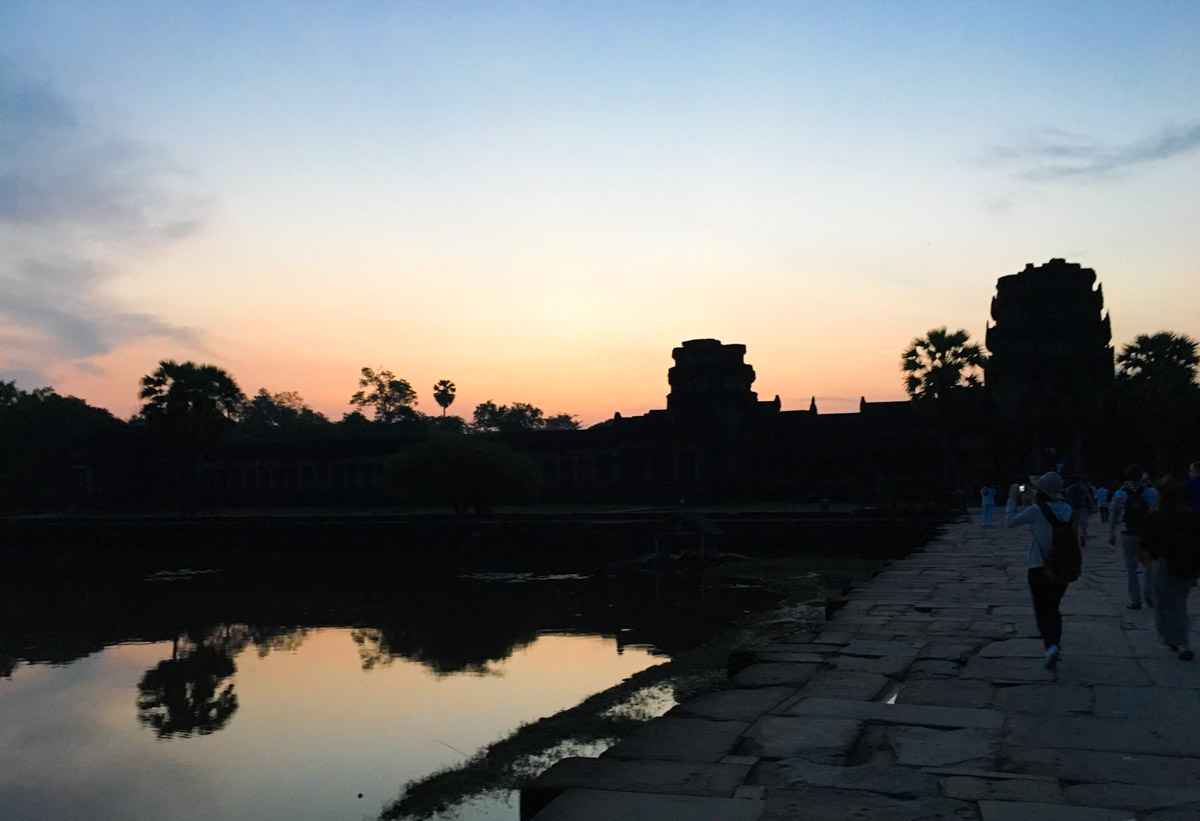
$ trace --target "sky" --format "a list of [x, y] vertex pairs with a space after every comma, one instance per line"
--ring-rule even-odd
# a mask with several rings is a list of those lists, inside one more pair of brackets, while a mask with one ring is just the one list
[[138, 410], [138, 380], [165, 358], [213, 363], [229, 371], [247, 393], [297, 391], [313, 408], [340, 419], [364, 366], [391, 371], [417, 389], [419, 410], [436, 414], [431, 385], [450, 378], [459, 390], [451, 412], [468, 417], [478, 402], [525, 402], [590, 423], [664, 407], [672, 348], [695, 337], [745, 344], [761, 399], [780, 396], [785, 409], [856, 410], [860, 395], [876, 401], [904, 398], [899, 355], [912, 339], [935, 327], [965, 328], [982, 343], [997, 278], [1059, 256], [1097, 271], [1118, 346], [1159, 329], [1200, 337], [1200, 4], [1182, 2], [687, 2], [182, 2], [0, 2], [0, 377], [27, 389], [48, 384], [126, 417]]

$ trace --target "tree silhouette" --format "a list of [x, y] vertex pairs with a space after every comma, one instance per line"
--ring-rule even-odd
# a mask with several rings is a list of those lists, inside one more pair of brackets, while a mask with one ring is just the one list
[[178, 363], [173, 360], [163, 360], [154, 372], [142, 378], [139, 398], [146, 400], [139, 414], [148, 424], [163, 433], [172, 444], [177, 502], [181, 514], [194, 512], [199, 464], [206, 450], [215, 444], [232, 427], [244, 408], [245, 397], [233, 377], [217, 366], [190, 362]]
[[362, 367], [359, 383], [360, 389], [350, 399], [350, 404], [364, 410], [368, 408], [372, 409], [375, 421], [389, 423], [416, 416], [412, 406], [417, 403], [416, 393], [406, 380], [396, 378], [391, 371], [382, 370], [377, 373], [369, 367]]
[[455, 384], [449, 380], [439, 380], [433, 387], [433, 392], [436, 403], [442, 408], [442, 416], [444, 417], [449, 406], [454, 402], [456, 390]]
[[975, 371], [983, 367], [987, 358], [978, 344], [969, 343], [969, 332], [960, 329], [950, 333], [946, 327], [929, 330], [925, 337], [913, 339], [908, 349], [902, 354], [901, 369], [906, 374], [905, 387], [908, 394], [915, 399], [935, 400], [945, 398], [960, 387], [974, 387], [980, 384], [979, 376]]
[[1167, 464], [1168, 454], [1182, 446], [1187, 447], [1187, 438], [1180, 440], [1180, 434], [1195, 429], [1195, 413], [1198, 392], [1196, 377], [1200, 359], [1197, 353], [1197, 343], [1189, 337], [1164, 331], [1153, 334], [1137, 336], [1133, 342], [1126, 345], [1117, 359], [1118, 370], [1116, 375], [1118, 394], [1130, 418], [1141, 420], [1143, 429], [1160, 467]]
[[544, 430], [579, 430], [580, 424], [573, 414], [561, 413], [545, 418]]
[[389, 486], [407, 503], [449, 505], [459, 514], [471, 508], [482, 514], [497, 504], [517, 504], [535, 500], [540, 481], [540, 470], [531, 458], [487, 437], [449, 434], [437, 437], [404, 450], [390, 460], [387, 467]]
[[203, 645], [186, 655], [165, 660], [146, 672], [138, 686], [137, 710], [139, 722], [154, 729], [159, 738], [210, 734], [224, 727], [239, 705], [231, 683], [220, 689], [223, 682], [236, 671], [231, 657], [216, 648]]
[[1118, 367], [1117, 376], [1119, 380], [1143, 387], [1151, 397], [1164, 398], [1181, 395], [1196, 387], [1196, 375], [1200, 360], [1197, 354], [1197, 343], [1185, 335], [1178, 335], [1164, 330], [1151, 335], [1138, 335], [1132, 343], [1127, 344], [1116, 360]]
[[270, 394], [266, 388], [260, 388], [256, 395], [244, 406], [241, 422], [242, 427], [254, 434], [275, 430], [291, 431], [302, 427], [325, 424], [329, 421], [324, 415], [311, 409], [297, 392], [293, 391]]
[[473, 428], [481, 432], [505, 432], [535, 430], [542, 429], [545, 425], [544, 415], [542, 410], [528, 403], [513, 403], [512, 407], [505, 405], [497, 405], [489, 400], [478, 405], [473, 414]]
[[141, 378], [139, 398], [146, 401], [140, 413], [148, 422], [161, 421], [174, 428], [195, 435], [222, 428], [238, 418], [245, 402], [245, 396], [231, 375], [217, 366], [190, 362], [178, 363], [173, 360], [163, 360], [154, 372]]

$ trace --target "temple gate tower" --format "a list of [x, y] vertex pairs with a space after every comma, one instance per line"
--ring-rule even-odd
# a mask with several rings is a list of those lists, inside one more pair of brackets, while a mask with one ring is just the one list
[[757, 394], [750, 389], [756, 377], [753, 367], [744, 362], [746, 347], [740, 344], [724, 344], [714, 339], [698, 339], [684, 342], [671, 352], [676, 364], [667, 372], [671, 391], [667, 398], [667, 408], [671, 411], [684, 411], [693, 409], [721, 407], [735, 409], [753, 408], [757, 403]]
[[1109, 316], [1104, 313], [1103, 294], [1094, 270], [1056, 258], [1038, 267], [1028, 263], [1021, 272], [999, 278], [991, 306], [992, 325], [986, 329], [986, 345], [991, 355], [985, 369], [985, 384], [994, 422], [1007, 430], [1014, 450], [1010, 457], [1030, 465], [1036, 458], [1045, 469], [1069, 456], [1070, 470], [1083, 470], [1096, 443], [1094, 435], [1114, 379], [1114, 359]]
[[1057, 405], [1081, 396], [1105, 391], [1114, 379], [1114, 361], [1109, 316], [1103, 313], [1103, 293], [1093, 270], [1061, 259], [1053, 259], [1037, 268], [1029, 263], [1021, 273], [1000, 277], [991, 305], [992, 326], [986, 329], [986, 345], [991, 355], [985, 371], [988, 394], [1000, 407], [1010, 409], [1048, 401]]

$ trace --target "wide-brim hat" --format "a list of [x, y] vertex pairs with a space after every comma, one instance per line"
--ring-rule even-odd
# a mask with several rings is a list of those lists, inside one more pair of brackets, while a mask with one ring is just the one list
[[1063, 492], [1063, 479], [1057, 472], [1051, 471], [1038, 476], [1030, 476], [1029, 480], [1030, 484], [1050, 497], [1055, 498], [1062, 496]]

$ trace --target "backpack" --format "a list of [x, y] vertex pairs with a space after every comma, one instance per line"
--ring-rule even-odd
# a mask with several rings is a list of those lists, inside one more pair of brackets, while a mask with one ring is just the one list
[[1081, 483], [1076, 483], [1067, 488], [1066, 495], [1066, 500], [1072, 508], [1078, 510], [1090, 508], [1089, 499], [1090, 495], [1087, 487]]
[[1043, 569], [1046, 576], [1052, 583], [1065, 586], [1078, 579], [1081, 575], [1082, 559], [1078, 538], [1071, 522], [1061, 521], [1046, 502], [1039, 502], [1038, 506], [1051, 528], [1051, 546], [1044, 558]]
[[1146, 517], [1149, 512], [1149, 504], [1141, 487], [1128, 489], [1124, 506], [1123, 518], [1124, 528], [1127, 533], [1137, 534], [1142, 532]]

